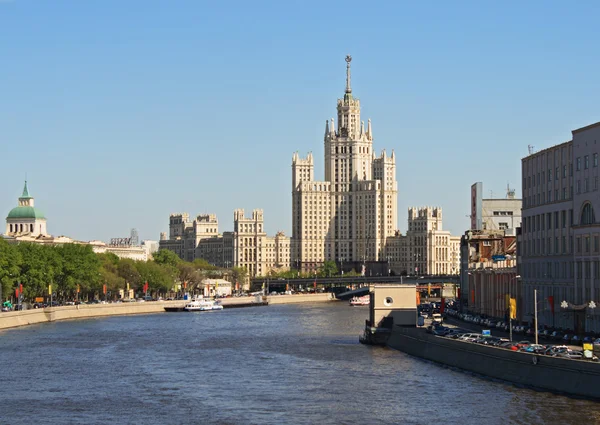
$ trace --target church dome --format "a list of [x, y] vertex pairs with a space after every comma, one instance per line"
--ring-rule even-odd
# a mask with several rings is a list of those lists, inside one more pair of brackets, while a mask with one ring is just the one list
[[10, 211], [6, 219], [46, 219], [42, 211], [34, 207], [30, 206], [17, 206]]

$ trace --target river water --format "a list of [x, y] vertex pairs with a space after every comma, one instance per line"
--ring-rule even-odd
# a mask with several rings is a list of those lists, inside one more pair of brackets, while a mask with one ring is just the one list
[[363, 346], [357, 341], [367, 315], [366, 308], [353, 308], [344, 303], [321, 303], [313, 305], [287, 305], [234, 309], [208, 313], [177, 313], [59, 322], [9, 330], [0, 333], [0, 363], [2, 370], [0, 397], [0, 424], [58, 423], [63, 424], [129, 423], [136, 424], [421, 424], [450, 423], [473, 424], [561, 424], [600, 423], [600, 404], [516, 387], [438, 366], [387, 348]]

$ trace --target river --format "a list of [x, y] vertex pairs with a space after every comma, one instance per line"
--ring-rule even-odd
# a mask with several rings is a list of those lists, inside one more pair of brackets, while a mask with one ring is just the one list
[[352, 308], [345, 303], [322, 303], [311, 305], [287, 305], [234, 309], [208, 313], [173, 313], [59, 322], [8, 330], [0, 332], [0, 364], [2, 368], [2, 390], [0, 394], [0, 424], [58, 423], [63, 424], [98, 423], [185, 424], [199, 423], [232, 424], [431, 424], [439, 423], [484, 424], [560, 424], [600, 423], [600, 403], [523, 389], [435, 365], [387, 348], [362, 346], [357, 339], [369, 311], [361, 307]]

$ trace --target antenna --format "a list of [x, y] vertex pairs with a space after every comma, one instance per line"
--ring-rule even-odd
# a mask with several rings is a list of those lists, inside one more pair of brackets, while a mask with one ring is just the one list
[[533, 154], [535, 151], [535, 146], [531, 145], [528, 145], [528, 149], [529, 155]]

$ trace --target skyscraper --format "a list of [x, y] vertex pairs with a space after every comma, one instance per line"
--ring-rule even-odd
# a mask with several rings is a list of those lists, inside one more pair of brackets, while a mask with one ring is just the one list
[[388, 157], [384, 149], [378, 158], [373, 149], [373, 135], [370, 118], [366, 127], [360, 116], [360, 101], [352, 95], [350, 66], [352, 57], [346, 56], [346, 86], [344, 96], [337, 101], [337, 128], [333, 119], [326, 121], [324, 139], [325, 181], [314, 181], [314, 165], [312, 153], [301, 159], [296, 152], [292, 160], [292, 251], [290, 261], [292, 266], [304, 271], [315, 270], [325, 261], [331, 261], [353, 263], [385, 260], [386, 237], [393, 236], [397, 226], [397, 182], [395, 178], [395, 152]]

